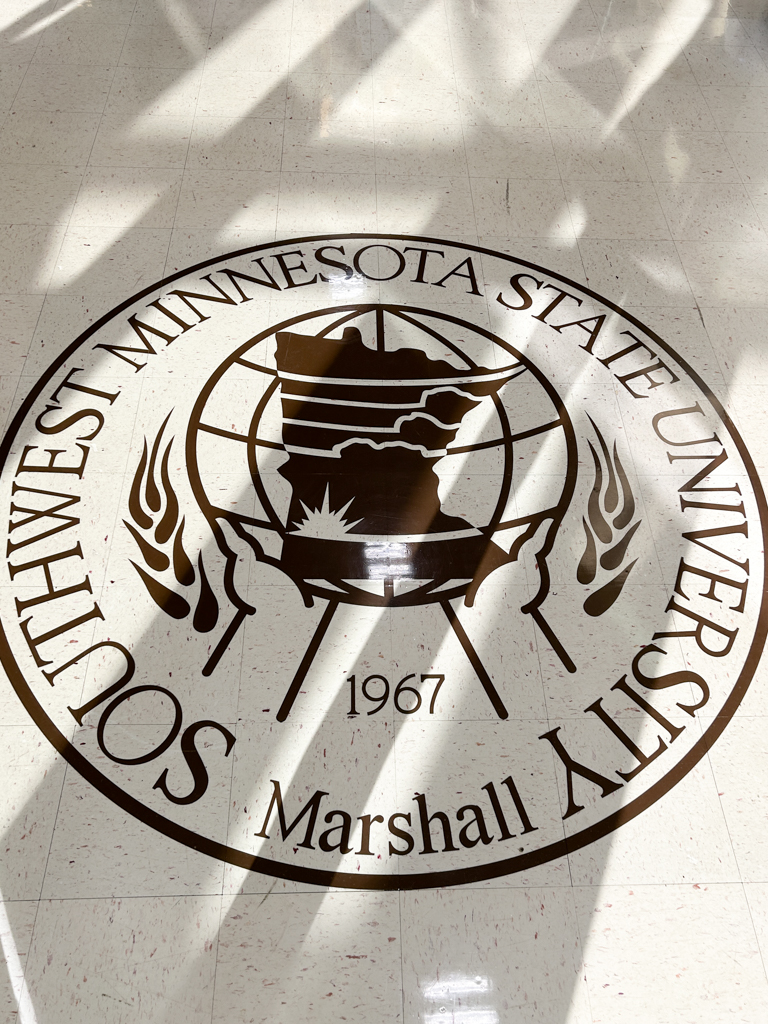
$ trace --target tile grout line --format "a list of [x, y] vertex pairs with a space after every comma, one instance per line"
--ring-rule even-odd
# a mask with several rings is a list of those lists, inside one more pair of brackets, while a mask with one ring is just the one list
[[[35, 902], [35, 912], [24, 962], [23, 978], [18, 1000], [17, 1009], [21, 1011], [22, 1002], [25, 998], [30, 1004], [34, 1014], [34, 1002], [28, 986], [27, 970], [29, 961], [29, 956], [33, 948], [37, 931], [38, 920], [53, 843], [64, 790], [66, 783], [69, 766], [65, 760], [59, 793], [50, 834], [45, 864], [41, 873], [39, 887]], [[56, 262], [60, 256], [77, 199], [76, 195], [67, 223], [64, 227], [48, 280], [36, 322], [30, 338], [30, 348], [42, 315], [42, 311], [50, 292], [50, 286], [56, 267]], [[14, 97], [14, 104], [17, 99], [43, 38], [44, 30], [39, 35], [34, 51], [31, 56], [24, 74]], [[9, 412], [6, 422], [6, 426], [17, 397], [23, 374], [21, 374], [9, 406]], [[88, 161], [86, 158], [83, 168], [78, 197], [87, 168]], [[3, 121], [3, 128], [7, 125], [11, 116], [10, 110]], [[98, 126], [92, 141], [91, 150], [92, 150], [98, 130]], [[28, 348], [25, 362], [29, 353]], [[26, 160], [23, 165], [28, 166]], [[13, 102], [10, 109], [13, 110]]]
[[[35, 324], [30, 333], [29, 345], [26, 352], [23, 365], [15, 388], [8, 401], [8, 412], [3, 423], [4, 433], [12, 419], [19, 394], [22, 379], [25, 375], [24, 371], [34, 337], [38, 328], [49, 290], [51, 280], [55, 271], [56, 261], [61, 251], [67, 229], [65, 225], [57, 251], [57, 255], [53, 260], [53, 265], [45, 287], [45, 291], [41, 293], [43, 297]], [[4, 131], [9, 124], [17, 100], [28, 74], [33, 65], [35, 56], [40, 46], [46, 30], [44, 29], [37, 33], [37, 41], [29, 60], [26, 64], [26, 69], [7, 111], [4, 115], [0, 131]], [[59, 225], [43, 225], [49, 228], [49, 236]], [[25, 167], [30, 166], [28, 161], [20, 161], [19, 165]], [[84, 164], [83, 176], [88, 161]], [[42, 15], [46, 17], [51, 15]]]
[[[123, 45], [117, 58], [115, 64], [115, 69], [99, 120], [99, 124], [95, 132], [90, 152], [85, 162], [83, 175], [78, 192], [72, 205], [72, 209], [65, 230], [62, 240], [62, 249], [68, 232], [71, 225], [74, 214], [82, 189], [84, 180], [88, 173], [91, 157], [99, 131], [103, 122], [105, 111], [109, 101], [120, 64], [120, 61], [133, 17], [135, 13], [137, 4], [135, 2], [131, 17], [131, 22], [127, 23], [125, 36], [123, 40]], [[105, 554], [105, 573], [100, 590], [103, 590], [106, 585], [106, 568], [109, 557], [111, 553], [115, 535], [117, 530], [117, 522], [119, 515], [116, 510], [110, 535], [111, 538], [108, 550]], [[137, 403], [132, 432], [134, 431], [140, 405], [140, 398], [145, 386], [143, 377], [140, 384], [139, 399]], [[88, 667], [90, 665], [91, 655], [89, 654], [87, 659], [83, 668], [83, 682], [81, 692], [82, 695], [86, 682]], [[127, 468], [121, 486], [121, 495], [126, 485], [127, 475]], [[77, 727], [75, 723], [73, 727], [72, 733], [73, 737]], [[54, 821], [58, 821], [58, 808]], [[94, 623], [94, 628], [91, 636], [93, 637], [96, 627]], [[66, 768], [69, 769], [68, 763]]]
[[280, 209], [283, 180], [283, 169], [285, 154], [285, 135], [288, 116], [288, 104], [290, 96], [293, 67], [293, 30], [295, 11], [295, 2], [291, 3], [291, 21], [288, 33], [288, 48], [286, 68], [281, 77], [285, 85], [285, 97], [283, 105], [281, 142], [280, 151], [280, 163], [277, 173], [277, 190], [272, 241], [276, 242], [278, 238], [278, 226], [280, 219]]
[[571, 227], [571, 236], [562, 236], [555, 238], [547, 235], [547, 241], [563, 245], [567, 245], [569, 249], [576, 248], [582, 267], [582, 271], [586, 274], [583, 258], [580, 247], [578, 246], [579, 236], [575, 228], [571, 207], [562, 174], [562, 169], [555, 150], [549, 116], [541, 93], [540, 82], [537, 71], [537, 64], [531, 45], [529, 35], [523, 21], [523, 28], [533, 71], [532, 81], [535, 85], [536, 92], [544, 122], [542, 126], [546, 132], [550, 148], [558, 174], [557, 179], [537, 177], [537, 181], [550, 180], [559, 180], [561, 189], [564, 213], [567, 212], [568, 221]]
[[[540, 84], [537, 71], [537, 63], [531, 44], [529, 35], [523, 21], [523, 29], [533, 71], [533, 78], [544, 123], [542, 126], [546, 132], [550, 148], [558, 174], [558, 179], [543, 179], [539, 177], [535, 180], [559, 180], [563, 197], [564, 209], [567, 213], [571, 228], [572, 236], [582, 267], [582, 271], [587, 281], [585, 265], [579, 244], [579, 237], [576, 231], [562, 175], [562, 170], [554, 146], [550, 121], [541, 93]], [[544, 681], [545, 673], [542, 661], [542, 639], [546, 648], [546, 638], [540, 636], [540, 631], [534, 627], [534, 636], [542, 688], [542, 693], [548, 731], [552, 723], [547, 691]], [[564, 798], [561, 781], [558, 772], [554, 749], [550, 743], [549, 753], [558, 796], [559, 809], [562, 813]], [[568, 869], [569, 887], [575, 907], [573, 871], [570, 854], [566, 849], [563, 859]], [[569, 238], [565, 237], [561, 239], [552, 239], [548, 237], [547, 241], [568, 245]], [[568, 835], [564, 820], [561, 818], [563, 840], [567, 843]], [[593, 1017], [588, 985], [585, 989], [591, 1017]], [[577, 929], [580, 945], [583, 945], [577, 920]], [[528, 585], [531, 589], [536, 587], [535, 581], [532, 585], [529, 580]], [[576, 981], [582, 976], [580, 968]], [[584, 979], [586, 985], [586, 975]]]
[[[176, 204], [170, 230], [164, 273], [165, 277], [169, 272], [168, 264], [177, 230], [176, 222], [188, 169], [189, 156], [199, 105], [199, 99], [208, 62], [208, 57], [218, 1], [216, 0], [211, 11], [211, 15], [207, 30], [205, 51], [190, 125], [189, 136], [180, 178]], [[219, 943], [224, 912], [224, 889], [226, 870], [226, 864], [223, 864], [217, 894], [219, 903], [214, 948], [212, 949], [213, 963], [210, 1004], [210, 1019], [213, 1023], [215, 1007], [216, 985], [219, 957]], [[227, 832], [229, 827], [229, 816], [231, 812], [231, 793], [234, 768], [234, 757], [230, 765], [230, 783], [227, 822]], [[144, 394], [147, 379], [143, 379], [140, 400]]]
[[[210, 41], [213, 29], [213, 21], [218, 0], [216, 1], [211, 13], [211, 17], [207, 30], [205, 54], [202, 61], [201, 72], [190, 123], [189, 135], [183, 163], [181, 167], [181, 173], [175, 207], [170, 229], [163, 272], [163, 279], [169, 274], [169, 262], [176, 231], [176, 222], [187, 171], [192, 138], [194, 133], [200, 94], [203, 78], [208, 61], [208, 54]], [[187, 69], [174, 69], [180, 72], [177, 78], [181, 78]]]
[[477, 216], [474, 193], [469, 168], [469, 162], [466, 127], [462, 107], [462, 98], [456, 68], [456, 63], [452, 28], [444, 4], [443, 9], [445, 16], [445, 24], [451, 58], [452, 76], [456, 97], [458, 121], [461, 133], [465, 171], [474, 228], [474, 241], [477, 242], [479, 235]]
[[720, 794], [716, 768], [712, 760], [712, 747], [706, 751], [706, 759], [714, 782], [718, 802], [734, 860], [739, 876], [739, 884], [741, 888], [754, 935], [756, 948], [759, 954], [765, 975], [768, 982], [768, 958], [763, 950], [755, 922], [751, 903], [748, 895], [747, 886], [755, 883], [749, 883], [745, 881], [741, 862], [734, 844], [727, 813]]

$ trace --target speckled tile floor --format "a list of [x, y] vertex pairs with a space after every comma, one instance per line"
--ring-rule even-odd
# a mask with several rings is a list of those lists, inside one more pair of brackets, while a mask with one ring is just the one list
[[4, 424], [0, 493], [7, 568], [0, 575], [0, 939], [0, 1019], [11, 1024], [418, 1024], [763, 1024], [768, 1018], [768, 678], [763, 664], [768, 433], [768, 7], [760, 0], [7, 0], [0, 10], [0, 414]]

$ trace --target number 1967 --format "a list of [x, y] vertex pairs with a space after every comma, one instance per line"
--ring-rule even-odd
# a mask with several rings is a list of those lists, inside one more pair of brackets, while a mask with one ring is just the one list
[[[364, 679], [360, 688], [363, 698], [376, 706], [367, 712], [369, 716], [378, 713], [388, 702], [390, 695], [390, 682], [381, 674], [371, 674]], [[408, 681], [416, 678], [416, 673], [411, 673], [402, 678], [397, 684], [394, 690], [393, 702], [396, 710], [403, 714], [415, 714], [422, 706], [422, 696], [417, 688], [407, 685]], [[435, 685], [431, 697], [428, 714], [434, 714], [436, 698], [445, 678], [443, 674], [421, 674], [420, 681], [435, 680]], [[347, 680], [350, 684], [350, 707], [348, 718], [359, 715], [356, 705], [356, 675], [351, 675]]]

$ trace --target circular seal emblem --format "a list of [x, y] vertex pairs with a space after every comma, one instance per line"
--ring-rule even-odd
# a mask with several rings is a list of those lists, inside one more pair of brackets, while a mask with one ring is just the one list
[[175, 275], [122, 303], [64, 350], [25, 399], [1, 447], [7, 578], [0, 589], [1, 653], [8, 677], [39, 728], [85, 779], [145, 824], [236, 869], [316, 884], [379, 889], [404, 889], [472, 882], [522, 871], [589, 844], [643, 811], [687, 774], [727, 725], [754, 674], [764, 637], [764, 496], [745, 446], [714, 394], [668, 343], [614, 303], [555, 273], [504, 254], [435, 238], [340, 235], [291, 240], [232, 253]]

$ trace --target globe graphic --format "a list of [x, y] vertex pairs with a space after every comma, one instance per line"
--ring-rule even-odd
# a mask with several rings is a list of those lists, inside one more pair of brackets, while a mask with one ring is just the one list
[[[192, 487], [224, 553], [232, 556], [223, 523], [251, 546], [257, 558], [289, 576], [310, 605], [315, 598], [364, 605], [415, 605], [461, 597], [470, 605], [481, 582], [498, 568], [515, 560], [526, 541], [543, 535], [539, 561], [543, 564], [572, 493], [575, 442], [568, 414], [553, 387], [531, 361], [492, 331], [444, 312], [390, 304], [359, 304], [318, 310], [291, 317], [248, 340], [227, 357], [202, 389], [191, 418], [186, 449]], [[239, 479], [236, 500], [223, 500], [225, 475]]]

